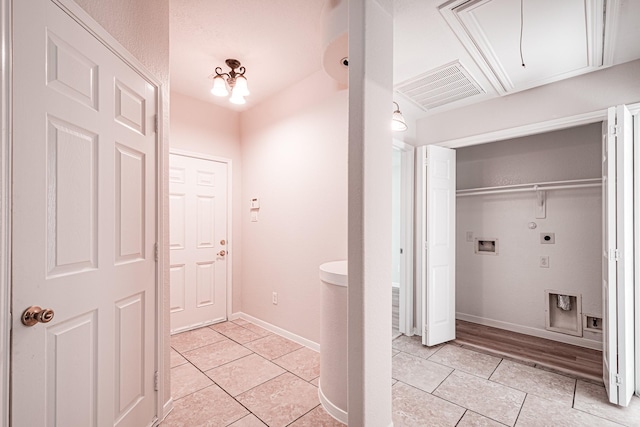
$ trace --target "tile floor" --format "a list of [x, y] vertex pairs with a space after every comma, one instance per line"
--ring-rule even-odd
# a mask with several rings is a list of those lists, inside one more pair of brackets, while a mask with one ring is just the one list
[[[393, 371], [392, 405], [394, 427], [471, 426], [577, 426], [581, 427], [640, 426], [640, 398], [634, 397], [628, 409], [606, 404], [604, 388], [601, 384], [574, 378], [527, 364], [487, 354], [457, 345], [447, 344], [429, 348], [422, 346], [418, 337], [401, 336], [393, 341]], [[172, 336], [171, 373], [174, 409], [160, 427], [232, 426], [237, 427], [269, 426], [274, 427], [325, 427], [344, 426], [327, 414], [319, 404], [317, 390], [319, 375], [319, 354], [243, 320], [222, 323]]]

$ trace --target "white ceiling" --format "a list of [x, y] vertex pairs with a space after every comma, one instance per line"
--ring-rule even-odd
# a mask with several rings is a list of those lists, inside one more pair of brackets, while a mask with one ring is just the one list
[[[468, 76], [482, 89], [481, 93], [437, 107], [422, 108], [396, 93], [403, 110], [408, 109], [417, 117], [467, 105], [609, 66], [640, 58], [640, 0], [523, 0], [523, 52], [526, 68], [520, 66], [520, 0], [394, 0], [394, 82], [396, 86], [458, 61]], [[171, 85], [173, 90], [229, 108], [246, 109], [273, 95], [293, 82], [299, 81], [322, 68], [321, 13], [326, 0], [245, 0], [223, 1], [197, 0], [171, 0]], [[223, 61], [228, 58], [239, 59], [247, 69], [246, 75], [251, 93], [245, 106], [233, 106], [227, 99], [213, 97], [209, 92], [211, 82], [208, 77], [216, 66], [226, 67]], [[606, 20], [600, 5], [607, 6]]]

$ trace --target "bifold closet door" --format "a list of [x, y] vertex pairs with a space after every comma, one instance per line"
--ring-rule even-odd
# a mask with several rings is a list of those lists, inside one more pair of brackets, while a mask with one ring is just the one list
[[633, 264], [634, 260], [633, 229], [633, 117], [625, 105], [609, 108], [603, 147], [603, 269], [603, 317], [604, 321], [603, 352], [603, 380], [611, 403], [627, 406], [634, 392], [634, 289]]
[[423, 154], [423, 187], [422, 203], [420, 251], [421, 255], [421, 307], [423, 323], [422, 328], [422, 341], [424, 345], [432, 346], [455, 339], [455, 241], [456, 195], [456, 159], [455, 150], [436, 146], [427, 146], [418, 152]]

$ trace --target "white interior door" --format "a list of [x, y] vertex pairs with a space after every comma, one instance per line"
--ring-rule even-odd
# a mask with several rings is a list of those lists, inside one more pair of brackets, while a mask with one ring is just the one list
[[603, 303], [604, 310], [603, 379], [611, 403], [628, 406], [634, 391], [634, 309], [633, 252], [633, 139], [632, 116], [625, 106], [611, 107], [608, 112], [607, 135], [603, 143]]
[[170, 154], [170, 232], [171, 266], [170, 270], [171, 286], [170, 298], [171, 304], [171, 331], [177, 332], [220, 321], [226, 320], [227, 266], [228, 255], [227, 226], [227, 163], [177, 154]]
[[422, 311], [424, 319], [422, 338], [423, 344], [430, 346], [455, 339], [455, 265], [456, 169], [455, 150], [436, 146], [427, 146], [424, 176], [426, 180], [424, 184], [425, 191], [423, 212], [427, 212], [421, 220], [424, 221], [422, 241], [424, 246], [422, 267], [425, 271], [422, 275]]
[[[49, 0], [13, 1], [13, 202], [12, 281], [11, 417], [13, 426], [150, 426], [155, 418], [156, 394], [154, 390], [156, 319], [156, 267], [154, 256], [156, 229], [156, 89], [58, 6]], [[25, 327], [20, 318], [26, 308], [35, 305], [55, 311], [52, 321]]]

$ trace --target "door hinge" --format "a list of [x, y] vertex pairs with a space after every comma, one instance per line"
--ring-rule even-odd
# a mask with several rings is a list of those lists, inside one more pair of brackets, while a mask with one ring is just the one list
[[423, 331], [425, 331], [425, 333], [428, 329], [427, 325], [425, 323], [423, 326]]
[[620, 127], [619, 125], [610, 125], [609, 127], [609, 131], [610, 135], [617, 137], [619, 135]]
[[154, 117], [154, 123], [155, 133], [158, 133], [158, 129], [159, 125], [158, 115], [156, 114]]
[[154, 245], [154, 258], [155, 262], [158, 262], [158, 256], [159, 258], [158, 249], [158, 245], [156, 242]]
[[428, 248], [428, 243], [426, 240], [424, 243], [424, 249], [427, 250]]
[[622, 377], [618, 374], [616, 374], [615, 377], [615, 382], [617, 386], [621, 386], [623, 383]]
[[610, 260], [616, 261], [616, 262], [620, 260], [620, 255], [621, 257], [620, 250], [618, 249], [610, 249], [610, 251], [609, 256]]
[[159, 375], [158, 371], [155, 371], [154, 374], [154, 390], [157, 391], [159, 390]]

